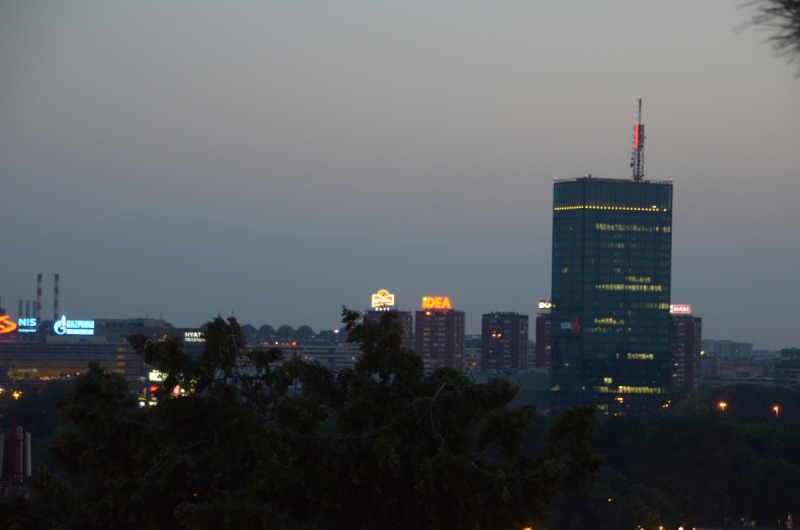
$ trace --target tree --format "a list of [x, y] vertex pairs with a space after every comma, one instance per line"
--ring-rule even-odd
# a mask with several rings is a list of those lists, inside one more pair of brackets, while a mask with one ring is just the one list
[[236, 319], [216, 319], [204, 325], [205, 352], [198, 360], [185, 355], [178, 340], [133, 336], [128, 340], [145, 361], [166, 375], [155, 407], [140, 408], [120, 377], [93, 365], [59, 407], [67, 426], [51, 449], [60, 470], [75, 482], [71, 484], [52, 472], [41, 470], [35, 484], [37, 515], [65, 528], [379, 528], [521, 528], [545, 517], [548, 505], [564, 488], [580, 488], [602, 460], [590, 447], [594, 412], [586, 407], [567, 411], [554, 426], [537, 454], [527, 451], [534, 408], [529, 406], [513, 410], [506, 407], [518, 390], [504, 379], [478, 385], [456, 370], [444, 369], [425, 375], [420, 357], [402, 347], [402, 327], [395, 312], [387, 312], [378, 323], [365, 324], [358, 313], [343, 310], [349, 341], [359, 343], [363, 354], [355, 368], [335, 373], [319, 365], [284, 359], [279, 350], [248, 350]]
[[276, 333], [276, 337], [284, 339], [290, 339], [295, 337], [296, 332], [293, 327], [287, 324], [284, 324], [278, 328]]
[[641, 527], [652, 529], [666, 526], [672, 528], [680, 527], [680, 510], [660, 490], [635, 483], [621, 473], [605, 465], [593, 478], [586, 490], [559, 499], [552, 522], [552, 528], [559, 530], [571, 529], [604, 530], [632, 529]]
[[265, 324], [258, 329], [258, 335], [261, 340], [268, 340], [274, 337], [276, 333], [275, 329], [271, 325]]
[[[778, 57], [788, 57], [790, 63], [800, 56], [800, 0], [756, 0], [752, 3], [758, 5], [758, 12], [747, 25], [751, 25], [764, 28], [775, 32], [769, 39], [775, 52]], [[798, 76], [800, 76], [800, 68], [798, 68]]]
[[314, 337], [316, 334], [310, 326], [306, 325], [301, 325], [298, 329], [296, 333], [297, 337], [306, 339]]

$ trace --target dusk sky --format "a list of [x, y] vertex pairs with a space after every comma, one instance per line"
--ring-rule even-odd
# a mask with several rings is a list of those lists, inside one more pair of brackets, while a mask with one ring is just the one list
[[162, 317], [176, 326], [197, 326], [220, 313], [247, 323], [338, 328], [341, 305], [365, 310], [371, 294], [384, 287], [397, 295], [399, 309], [416, 310], [423, 295], [447, 295], [467, 316], [467, 333], [479, 333], [481, 312], [514, 311], [536, 316], [538, 299], [549, 298], [553, 178], [597, 177], [630, 178], [631, 135], [639, 93], [644, 101], [646, 180], [674, 180], [672, 302], [691, 304], [707, 338], [754, 342], [756, 350], [800, 346], [800, 84], [797, 65], [775, 58], [763, 32], [739, 28], [755, 11], [736, 0], [605, 1], [383, 2], [0, 2], [0, 296], [7, 311], [16, 317], [18, 299], [35, 299], [37, 273], [44, 274], [43, 316], [52, 317], [52, 273], [61, 273], [61, 308], [70, 318]]

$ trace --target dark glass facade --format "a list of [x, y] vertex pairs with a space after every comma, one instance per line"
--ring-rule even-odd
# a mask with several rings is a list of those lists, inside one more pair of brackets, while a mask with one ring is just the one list
[[672, 199], [672, 184], [668, 182], [644, 182], [586, 177], [574, 180], [556, 182], [554, 186], [551, 335], [551, 386], [553, 407], [566, 407], [578, 404], [591, 404], [611, 413], [659, 408], [668, 400]]

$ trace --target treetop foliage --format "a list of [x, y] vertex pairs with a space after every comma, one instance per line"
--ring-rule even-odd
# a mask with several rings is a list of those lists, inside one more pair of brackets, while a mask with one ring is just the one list
[[[750, 3], [758, 6], [758, 12], [746, 26], [750, 25], [768, 30], [774, 33], [768, 40], [772, 43], [773, 49], [778, 57], [788, 57], [790, 63], [800, 56], [800, 0], [756, 0]], [[800, 67], [798, 67], [798, 76], [800, 76]]]
[[359, 344], [363, 353], [355, 368], [335, 373], [318, 364], [284, 358], [280, 350], [248, 350], [240, 327], [234, 318], [216, 318], [204, 326], [205, 352], [197, 360], [185, 354], [178, 340], [130, 337], [131, 344], [147, 363], [166, 375], [155, 407], [140, 408], [121, 378], [94, 365], [58, 406], [67, 423], [50, 450], [65, 477], [41, 468], [35, 483], [36, 501], [32, 508], [39, 519], [56, 528], [436, 528], [521, 528], [546, 519], [551, 501], [566, 488], [581, 488], [603, 460], [591, 447], [594, 411], [587, 408], [566, 411], [542, 441], [532, 438], [534, 407], [511, 409], [507, 406], [518, 390], [505, 379], [478, 385], [458, 370], [442, 369], [426, 375], [419, 357], [402, 347], [402, 329], [395, 312], [387, 312], [378, 323], [363, 323], [360, 313], [342, 310], [349, 341]]

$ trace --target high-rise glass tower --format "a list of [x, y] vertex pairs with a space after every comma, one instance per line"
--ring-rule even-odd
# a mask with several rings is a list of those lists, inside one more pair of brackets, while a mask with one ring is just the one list
[[672, 183], [594, 178], [587, 176], [579, 179], [556, 182], [554, 186], [551, 335], [551, 403], [556, 409], [581, 404], [592, 404], [609, 413], [642, 411], [661, 407], [668, 400], [672, 199]]

